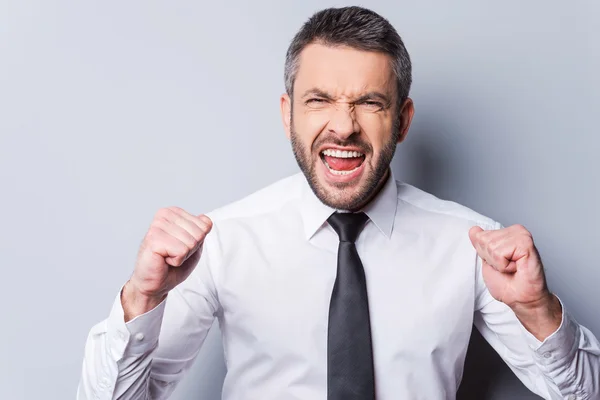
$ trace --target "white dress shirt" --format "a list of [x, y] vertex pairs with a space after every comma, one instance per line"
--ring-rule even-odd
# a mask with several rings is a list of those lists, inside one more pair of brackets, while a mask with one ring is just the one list
[[[334, 210], [320, 203], [300, 173], [273, 184], [237, 202], [208, 213], [215, 223], [204, 244], [201, 260], [190, 277], [169, 293], [167, 299], [154, 309], [126, 323], [118, 294], [109, 317], [92, 328], [87, 343], [77, 399], [166, 399], [193, 362], [216, 316], [220, 325], [227, 368], [222, 399], [298, 400], [327, 399], [327, 331], [329, 302], [336, 274], [338, 236], [326, 221]], [[377, 400], [420, 399], [455, 399], [473, 323], [528, 389], [547, 399], [600, 399], [600, 344], [590, 331], [576, 323], [564, 307], [561, 327], [542, 343], [526, 331], [509, 308], [491, 297], [481, 275], [481, 263], [467, 233], [474, 224], [487, 230], [501, 228], [500, 224], [457, 203], [441, 200], [413, 186], [395, 180], [392, 176], [374, 200], [364, 210], [370, 219], [355, 244], [365, 269], [369, 299]]]

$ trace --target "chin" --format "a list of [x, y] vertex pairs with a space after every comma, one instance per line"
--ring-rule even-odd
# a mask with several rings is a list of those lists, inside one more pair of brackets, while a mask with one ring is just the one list
[[310, 155], [302, 152], [301, 148], [293, 142], [294, 155], [313, 192], [320, 201], [331, 208], [342, 210], [355, 211], [363, 207], [369, 200], [377, 189], [379, 183], [389, 167], [389, 163], [383, 165], [381, 160], [376, 164], [383, 168], [373, 168], [373, 152], [354, 148], [335, 149], [330, 145]]
[[364, 193], [366, 189], [365, 178], [362, 171], [356, 174], [342, 176], [330, 174], [325, 174], [320, 171], [315, 173], [316, 185], [313, 185], [313, 190], [321, 202], [332, 208], [343, 210], [357, 210], [363, 203], [368, 194]]

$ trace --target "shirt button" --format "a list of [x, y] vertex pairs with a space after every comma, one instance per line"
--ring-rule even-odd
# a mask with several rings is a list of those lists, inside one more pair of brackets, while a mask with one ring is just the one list
[[547, 359], [551, 358], [551, 353], [549, 352], [547, 352], [543, 354], [543, 357]]
[[574, 394], [572, 394], [568, 396], [568, 400], [577, 400], [577, 396]]
[[142, 333], [138, 333], [135, 335], [135, 339], [138, 341], [142, 341], [144, 338], [144, 334]]

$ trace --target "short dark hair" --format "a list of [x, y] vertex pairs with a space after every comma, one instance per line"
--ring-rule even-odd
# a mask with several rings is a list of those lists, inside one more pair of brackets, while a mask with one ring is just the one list
[[392, 63], [392, 68], [397, 80], [397, 92], [399, 105], [403, 103], [408, 97], [412, 80], [412, 70], [410, 57], [399, 35], [389, 21], [373, 11], [368, 9], [356, 6], [338, 8], [327, 8], [316, 13], [309, 18], [295, 36], [287, 50], [284, 74], [286, 92], [291, 96], [293, 95], [293, 87], [298, 70], [300, 53], [308, 45], [315, 42], [333, 46], [348, 46], [359, 50], [381, 52], [390, 56]]

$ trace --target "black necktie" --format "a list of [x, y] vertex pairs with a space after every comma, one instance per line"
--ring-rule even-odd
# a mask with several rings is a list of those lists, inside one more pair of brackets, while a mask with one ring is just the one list
[[335, 213], [327, 220], [339, 237], [337, 275], [334, 285], [329, 309], [328, 342], [328, 400], [375, 400], [374, 370], [372, 352], [370, 323], [367, 292], [364, 270], [355, 245], [355, 241], [369, 218], [363, 213]]

